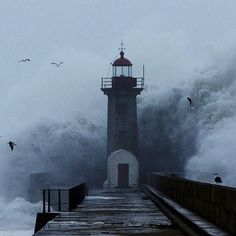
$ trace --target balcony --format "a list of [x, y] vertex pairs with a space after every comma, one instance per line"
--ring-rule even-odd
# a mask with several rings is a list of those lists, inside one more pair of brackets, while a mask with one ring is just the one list
[[114, 77], [110, 78], [102, 78], [101, 81], [101, 90], [105, 92], [105, 91], [114, 90], [138, 90], [142, 91], [144, 86], [144, 78], [142, 77], [135, 78], [131, 77]]

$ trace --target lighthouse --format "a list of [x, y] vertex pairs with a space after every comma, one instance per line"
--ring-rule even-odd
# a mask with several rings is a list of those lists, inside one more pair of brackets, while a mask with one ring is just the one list
[[107, 179], [104, 185], [109, 188], [126, 188], [138, 186], [139, 180], [138, 144], [137, 110], [137, 106], [136, 97], [142, 92], [144, 85], [144, 76], [140, 77], [133, 77], [132, 72], [132, 64], [130, 60], [125, 57], [123, 43], [121, 43], [120, 54], [119, 58], [112, 63], [112, 78], [101, 78], [101, 89], [108, 98], [107, 115]]

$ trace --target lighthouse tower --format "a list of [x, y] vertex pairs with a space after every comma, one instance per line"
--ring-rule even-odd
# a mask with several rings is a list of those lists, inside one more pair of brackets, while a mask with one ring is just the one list
[[137, 113], [137, 109], [136, 96], [140, 94], [143, 89], [144, 83], [144, 78], [142, 77], [137, 78], [132, 76], [132, 63], [124, 55], [124, 49], [122, 43], [121, 45], [120, 57], [112, 63], [112, 72], [113, 74], [111, 78], [102, 78], [101, 83], [101, 89], [104, 94], [108, 96], [108, 105], [107, 128], [107, 179], [104, 185], [110, 188], [116, 187], [121, 188], [134, 187], [138, 185], [139, 174], [138, 151]]

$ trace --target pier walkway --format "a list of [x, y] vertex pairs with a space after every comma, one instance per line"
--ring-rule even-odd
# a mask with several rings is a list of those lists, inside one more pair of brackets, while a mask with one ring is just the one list
[[157, 235], [180, 236], [184, 235], [173, 222], [172, 222], [160, 211], [158, 207], [151, 202], [145, 195], [138, 190], [131, 190], [126, 189], [122, 190], [118, 190], [108, 191], [104, 190], [91, 192], [89, 196], [84, 201], [84, 202], [72, 211], [68, 212], [60, 212], [60, 214], [52, 220], [47, 223], [40, 231], [34, 234], [34, 236], [43, 236], [48, 235], [52, 236], [61, 235], [84, 235], [82, 236], [91, 235], [97, 236], [104, 235]]

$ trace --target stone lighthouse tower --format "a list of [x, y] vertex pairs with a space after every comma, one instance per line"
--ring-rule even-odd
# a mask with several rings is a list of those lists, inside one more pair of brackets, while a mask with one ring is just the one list
[[102, 78], [101, 85], [101, 89], [104, 94], [108, 96], [108, 105], [107, 128], [107, 179], [104, 185], [110, 188], [117, 187], [124, 188], [138, 186], [139, 173], [138, 152], [137, 112], [136, 96], [140, 94], [143, 89], [144, 83], [144, 78], [142, 77], [137, 78], [132, 76], [132, 63], [124, 55], [124, 51], [122, 45], [121, 46], [120, 57], [112, 63], [112, 72], [113, 74], [111, 78]]

